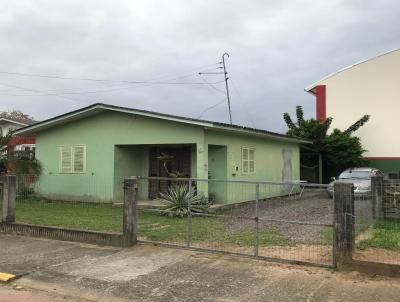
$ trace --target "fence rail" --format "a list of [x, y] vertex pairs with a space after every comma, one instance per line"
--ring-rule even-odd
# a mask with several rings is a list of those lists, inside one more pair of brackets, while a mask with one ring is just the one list
[[369, 263], [400, 266], [400, 181], [386, 180], [375, 176], [371, 181], [371, 189], [360, 195], [360, 188], [350, 183], [337, 183], [334, 187], [334, 198], [329, 197], [327, 185], [311, 184], [298, 182], [242, 181], [232, 181], [208, 179], [137, 177], [114, 180], [113, 194], [120, 200], [118, 204], [95, 199], [93, 192], [100, 192], [102, 181], [97, 184], [94, 177], [85, 194], [82, 183], [78, 188], [75, 200], [61, 200], [42, 194], [44, 187], [52, 185], [48, 177], [44, 184], [31, 175], [0, 176], [1, 218], [1, 231], [6, 232], [95, 243], [128, 246], [141, 242], [253, 257], [281, 262], [298, 263], [332, 267], [341, 267], [356, 263]]
[[[262, 182], [252, 181], [232, 181], [208, 179], [182, 178], [176, 179], [152, 177], [139, 177], [138, 182], [139, 195], [147, 195], [146, 189], [156, 187], [163, 190], [160, 194], [163, 200], [153, 200], [157, 203], [162, 201], [165, 209], [143, 209], [138, 212], [138, 238], [141, 242], [203, 250], [255, 257], [283, 262], [302, 263], [332, 267], [333, 263], [333, 203], [326, 191], [327, 185], [316, 185], [293, 182], [282, 183], [266, 181]], [[203, 199], [203, 210], [199, 210], [199, 199]], [[156, 182], [168, 182], [166, 186], [158, 186]]]

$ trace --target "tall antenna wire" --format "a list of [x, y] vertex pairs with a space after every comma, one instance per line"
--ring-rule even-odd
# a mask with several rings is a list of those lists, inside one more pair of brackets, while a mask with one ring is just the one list
[[232, 125], [232, 121], [231, 108], [229, 92], [228, 81], [227, 72], [226, 70], [225, 57], [229, 58], [229, 54], [228, 53], [224, 53], [222, 56], [222, 62], [223, 66], [224, 74], [226, 89], [227, 98], [228, 104], [229, 116], [230, 120], [230, 124]]
[[[226, 95], [228, 104], [229, 118], [231, 126], [232, 124], [232, 118], [231, 109], [230, 98], [228, 81], [229, 77], [227, 76], [228, 74], [225, 61], [228, 57], [229, 59], [229, 55], [228, 53], [224, 53], [222, 56], [222, 61], [218, 63], [223, 66], [218, 67], [219, 69], [223, 69], [223, 71], [221, 72], [199, 72], [200, 77], [201, 76], [204, 74], [223, 74], [224, 76], [225, 85], [226, 89]], [[217, 90], [219, 90], [215, 88], [215, 87], [213, 88]]]

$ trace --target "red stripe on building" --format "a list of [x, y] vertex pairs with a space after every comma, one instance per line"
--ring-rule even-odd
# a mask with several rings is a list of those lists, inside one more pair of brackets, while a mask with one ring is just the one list
[[319, 85], [317, 86], [316, 87], [316, 119], [320, 121], [325, 121], [326, 119], [326, 85]]
[[31, 136], [13, 136], [10, 140], [8, 144], [9, 146], [13, 146], [23, 144], [35, 144], [35, 137]]

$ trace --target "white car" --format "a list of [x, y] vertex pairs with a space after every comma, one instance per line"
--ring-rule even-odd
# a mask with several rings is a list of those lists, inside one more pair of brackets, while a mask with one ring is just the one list
[[334, 187], [334, 183], [339, 181], [341, 182], [354, 183], [354, 195], [357, 197], [365, 197], [371, 195], [371, 177], [373, 176], [380, 175], [384, 176], [380, 170], [373, 168], [352, 168], [346, 170], [341, 173], [337, 179], [333, 177], [333, 180], [328, 186], [327, 190], [330, 196], [333, 197]]

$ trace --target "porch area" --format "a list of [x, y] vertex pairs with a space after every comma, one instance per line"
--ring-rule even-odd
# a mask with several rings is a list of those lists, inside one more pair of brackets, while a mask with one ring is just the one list
[[[114, 203], [121, 203], [123, 199], [122, 183], [124, 178], [131, 176], [149, 177], [150, 179], [141, 179], [142, 184], [138, 192], [140, 205], [147, 208], [163, 206], [159, 199], [161, 193], [165, 193], [169, 187], [177, 183], [176, 178], [194, 178], [227, 180], [227, 146], [209, 145], [205, 148], [196, 144], [158, 144], [156, 145], [115, 145], [114, 167]], [[220, 182], [206, 182], [196, 183], [194, 190], [207, 196], [214, 202], [222, 203], [226, 202], [227, 196], [227, 187], [226, 183]], [[151, 179], [153, 178], [164, 178], [162, 179]]]

